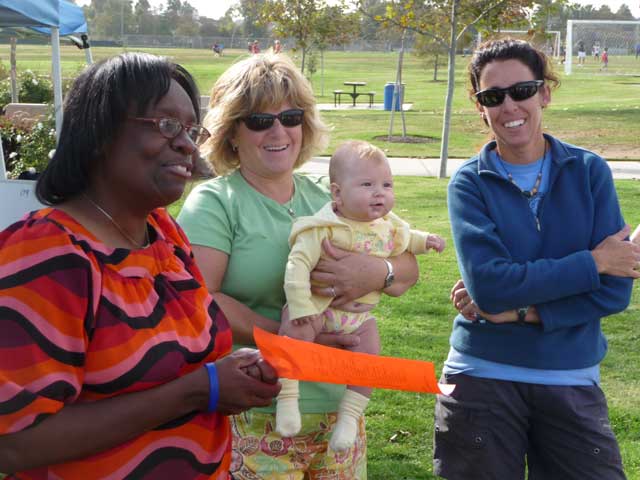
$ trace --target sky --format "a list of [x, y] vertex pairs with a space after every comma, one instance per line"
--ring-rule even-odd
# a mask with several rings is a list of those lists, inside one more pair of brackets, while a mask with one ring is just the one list
[[[235, 0], [188, 0], [191, 5], [197, 10], [200, 15], [216, 19], [222, 17], [230, 6], [235, 3]], [[616, 11], [622, 4], [626, 3], [630, 7], [632, 13], [636, 18], [640, 18], [640, 0], [608, 0], [604, 1], [590, 0], [573, 0], [573, 3], [578, 3], [583, 5], [590, 4], [597, 8], [604, 4], [608, 5], [612, 11]], [[166, 4], [165, 0], [150, 0], [151, 6], [158, 6]], [[76, 0], [76, 3], [83, 5], [89, 4], [91, 0]]]

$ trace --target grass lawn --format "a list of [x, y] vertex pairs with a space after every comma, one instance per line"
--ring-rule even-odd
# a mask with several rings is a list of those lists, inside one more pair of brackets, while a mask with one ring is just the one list
[[[564, 77], [562, 66], [555, 65], [562, 78], [562, 86], [553, 94], [551, 107], [545, 112], [545, 127], [562, 139], [605, 155], [609, 159], [640, 159], [640, 145], [636, 139], [640, 128], [640, 62], [630, 56], [614, 58], [627, 74], [600, 73], [596, 64], [574, 69], [574, 75]], [[361, 110], [347, 111], [326, 111], [322, 113], [324, 119], [332, 127], [331, 142], [326, 153], [330, 153], [340, 141], [356, 138], [371, 141], [384, 149], [390, 156], [439, 157], [446, 81], [446, 66], [441, 67], [438, 81], [433, 81], [433, 70], [416, 57], [408, 53], [404, 61], [403, 80], [406, 84], [405, 101], [414, 105], [405, 115], [408, 134], [431, 137], [431, 143], [415, 144], [390, 143], [372, 138], [388, 134], [390, 112]], [[324, 82], [318, 70], [311, 80], [319, 103], [333, 103], [332, 90], [345, 88], [343, 81], [367, 81], [366, 91], [376, 91], [376, 102], [382, 102], [385, 82], [395, 81], [397, 54], [378, 52], [326, 52]], [[458, 56], [449, 152], [450, 157], [470, 157], [489, 135], [466, 93], [467, 85], [465, 70], [469, 57]], [[225, 57], [214, 57], [208, 49], [141, 49], [146, 51], [171, 57], [183, 65], [194, 75], [203, 94], [207, 94], [218, 77], [232, 62], [247, 55], [241, 50], [225, 50]], [[44, 74], [51, 69], [49, 46], [17, 45], [17, 70], [31, 69]], [[73, 46], [62, 46], [63, 77], [75, 76], [84, 63], [84, 54]], [[118, 48], [92, 47], [95, 60], [121, 52]], [[9, 46], [4, 44], [0, 46], [0, 57], [7, 66]], [[402, 133], [400, 116], [396, 114], [393, 131], [396, 135]]]
[[[447, 240], [448, 248], [440, 255], [432, 254], [419, 256], [421, 274], [419, 283], [402, 297], [396, 298], [385, 297], [376, 310], [379, 320], [383, 355], [432, 361], [436, 364], [436, 372], [440, 371], [448, 350], [448, 339], [455, 310], [448, 301], [450, 288], [459, 276], [452, 244], [446, 206], [446, 180], [420, 177], [396, 177], [396, 212], [416, 227], [443, 235]], [[434, 396], [430, 395], [384, 390], [376, 390], [367, 410], [367, 420], [369, 459], [369, 476], [370, 480], [395, 479], [435, 479], [431, 465]], [[640, 404], [637, 400], [640, 396], [640, 352], [637, 347], [640, 341], [640, 329], [637, 322], [640, 317], [640, 284], [636, 284], [632, 304], [625, 312], [605, 319], [603, 325], [609, 340], [609, 352], [602, 365], [602, 386], [608, 398], [612, 424], [620, 444], [628, 480], [640, 480]], [[640, 223], [640, 181], [620, 180], [616, 184], [626, 221], [633, 225]], [[171, 207], [172, 214], [177, 215], [181, 206], [180, 202]]]

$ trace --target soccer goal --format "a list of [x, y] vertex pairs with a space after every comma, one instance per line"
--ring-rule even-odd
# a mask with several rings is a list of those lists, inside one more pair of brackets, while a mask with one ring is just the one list
[[561, 31], [547, 31], [541, 32], [534, 30], [498, 30], [487, 35], [483, 38], [482, 34], [478, 32], [477, 43], [478, 45], [485, 40], [509, 37], [525, 40], [529, 42], [544, 51], [548, 56], [559, 57], [561, 53]]
[[608, 71], [619, 74], [640, 74], [640, 59], [636, 59], [636, 52], [640, 47], [640, 21], [586, 20], [567, 20], [565, 72], [568, 76], [576, 68], [595, 71], [601, 70], [601, 57], [606, 47], [609, 58], [609, 66]]

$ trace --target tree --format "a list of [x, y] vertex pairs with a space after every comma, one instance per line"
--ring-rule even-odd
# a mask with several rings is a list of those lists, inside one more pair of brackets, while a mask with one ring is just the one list
[[132, 13], [131, 0], [92, 0], [90, 5], [86, 8], [87, 20], [90, 24], [92, 33], [95, 34], [115, 38], [119, 38], [130, 30], [130, 25], [132, 22]]
[[263, 1], [261, 0], [240, 0], [239, 5], [235, 7], [236, 11], [235, 15], [242, 17], [244, 19], [243, 28], [243, 32], [246, 37], [253, 37], [253, 38], [266, 36], [267, 30], [263, 21], [261, 21]]
[[274, 33], [282, 37], [287, 37], [295, 39], [297, 48], [302, 50], [301, 71], [304, 72], [306, 57], [313, 42], [316, 22], [321, 9], [327, 6], [323, 0], [265, 0], [258, 9], [259, 21], [261, 25], [271, 25]]
[[175, 31], [175, 35], [192, 37], [198, 35], [199, 25], [197, 21], [197, 11], [185, 0], [179, 8], [178, 13]]
[[[449, 135], [455, 80], [455, 60], [460, 41], [471, 28], [496, 30], [505, 25], [510, 25], [527, 18], [528, 10], [533, 4], [533, 0], [431, 0], [425, 1], [405, 0], [400, 2], [393, 1], [389, 2], [385, 14], [376, 18], [384, 24], [408, 29], [432, 39], [446, 49], [448, 57], [447, 91], [443, 119], [439, 177], [443, 179], [446, 175]], [[366, 11], [361, 4], [361, 10]]]
[[135, 25], [135, 31], [139, 34], [149, 34], [153, 32], [153, 17], [150, 5], [148, 0], [138, 0], [135, 6], [134, 11], [133, 17]]
[[635, 20], [635, 18], [632, 13], [630, 9], [626, 4], [622, 4], [619, 8], [615, 14], [616, 21], [617, 20], [631, 20], [631, 21]]
[[321, 7], [317, 14], [313, 31], [313, 45], [320, 51], [321, 61], [321, 95], [324, 95], [324, 53], [329, 46], [337, 46], [346, 44], [353, 40], [360, 32], [360, 17], [356, 12], [346, 13], [344, 4], [338, 5], [325, 5]]

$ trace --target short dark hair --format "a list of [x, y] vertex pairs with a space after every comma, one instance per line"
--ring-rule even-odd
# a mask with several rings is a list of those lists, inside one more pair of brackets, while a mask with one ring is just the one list
[[63, 124], [55, 154], [38, 179], [36, 193], [38, 200], [44, 204], [55, 205], [67, 200], [85, 191], [89, 185], [96, 163], [104, 159], [105, 150], [119, 134], [127, 117], [133, 110], [137, 116], [143, 115], [150, 105], [157, 103], [168, 92], [172, 80], [176, 81], [188, 94], [194, 109], [197, 123], [200, 123], [200, 96], [193, 77], [181, 66], [165, 58], [145, 53], [123, 53], [91, 65], [76, 78], [69, 90], [65, 99]]
[[472, 99], [475, 100], [474, 94], [478, 92], [480, 88], [479, 82], [482, 71], [487, 64], [495, 61], [518, 60], [529, 68], [537, 80], [544, 80], [550, 87], [555, 88], [560, 84], [558, 76], [553, 71], [547, 56], [540, 50], [536, 48], [528, 42], [521, 40], [510, 38], [501, 38], [503, 39], [490, 40], [479, 45], [472, 57], [468, 67], [469, 79], [471, 84], [469, 93]]

